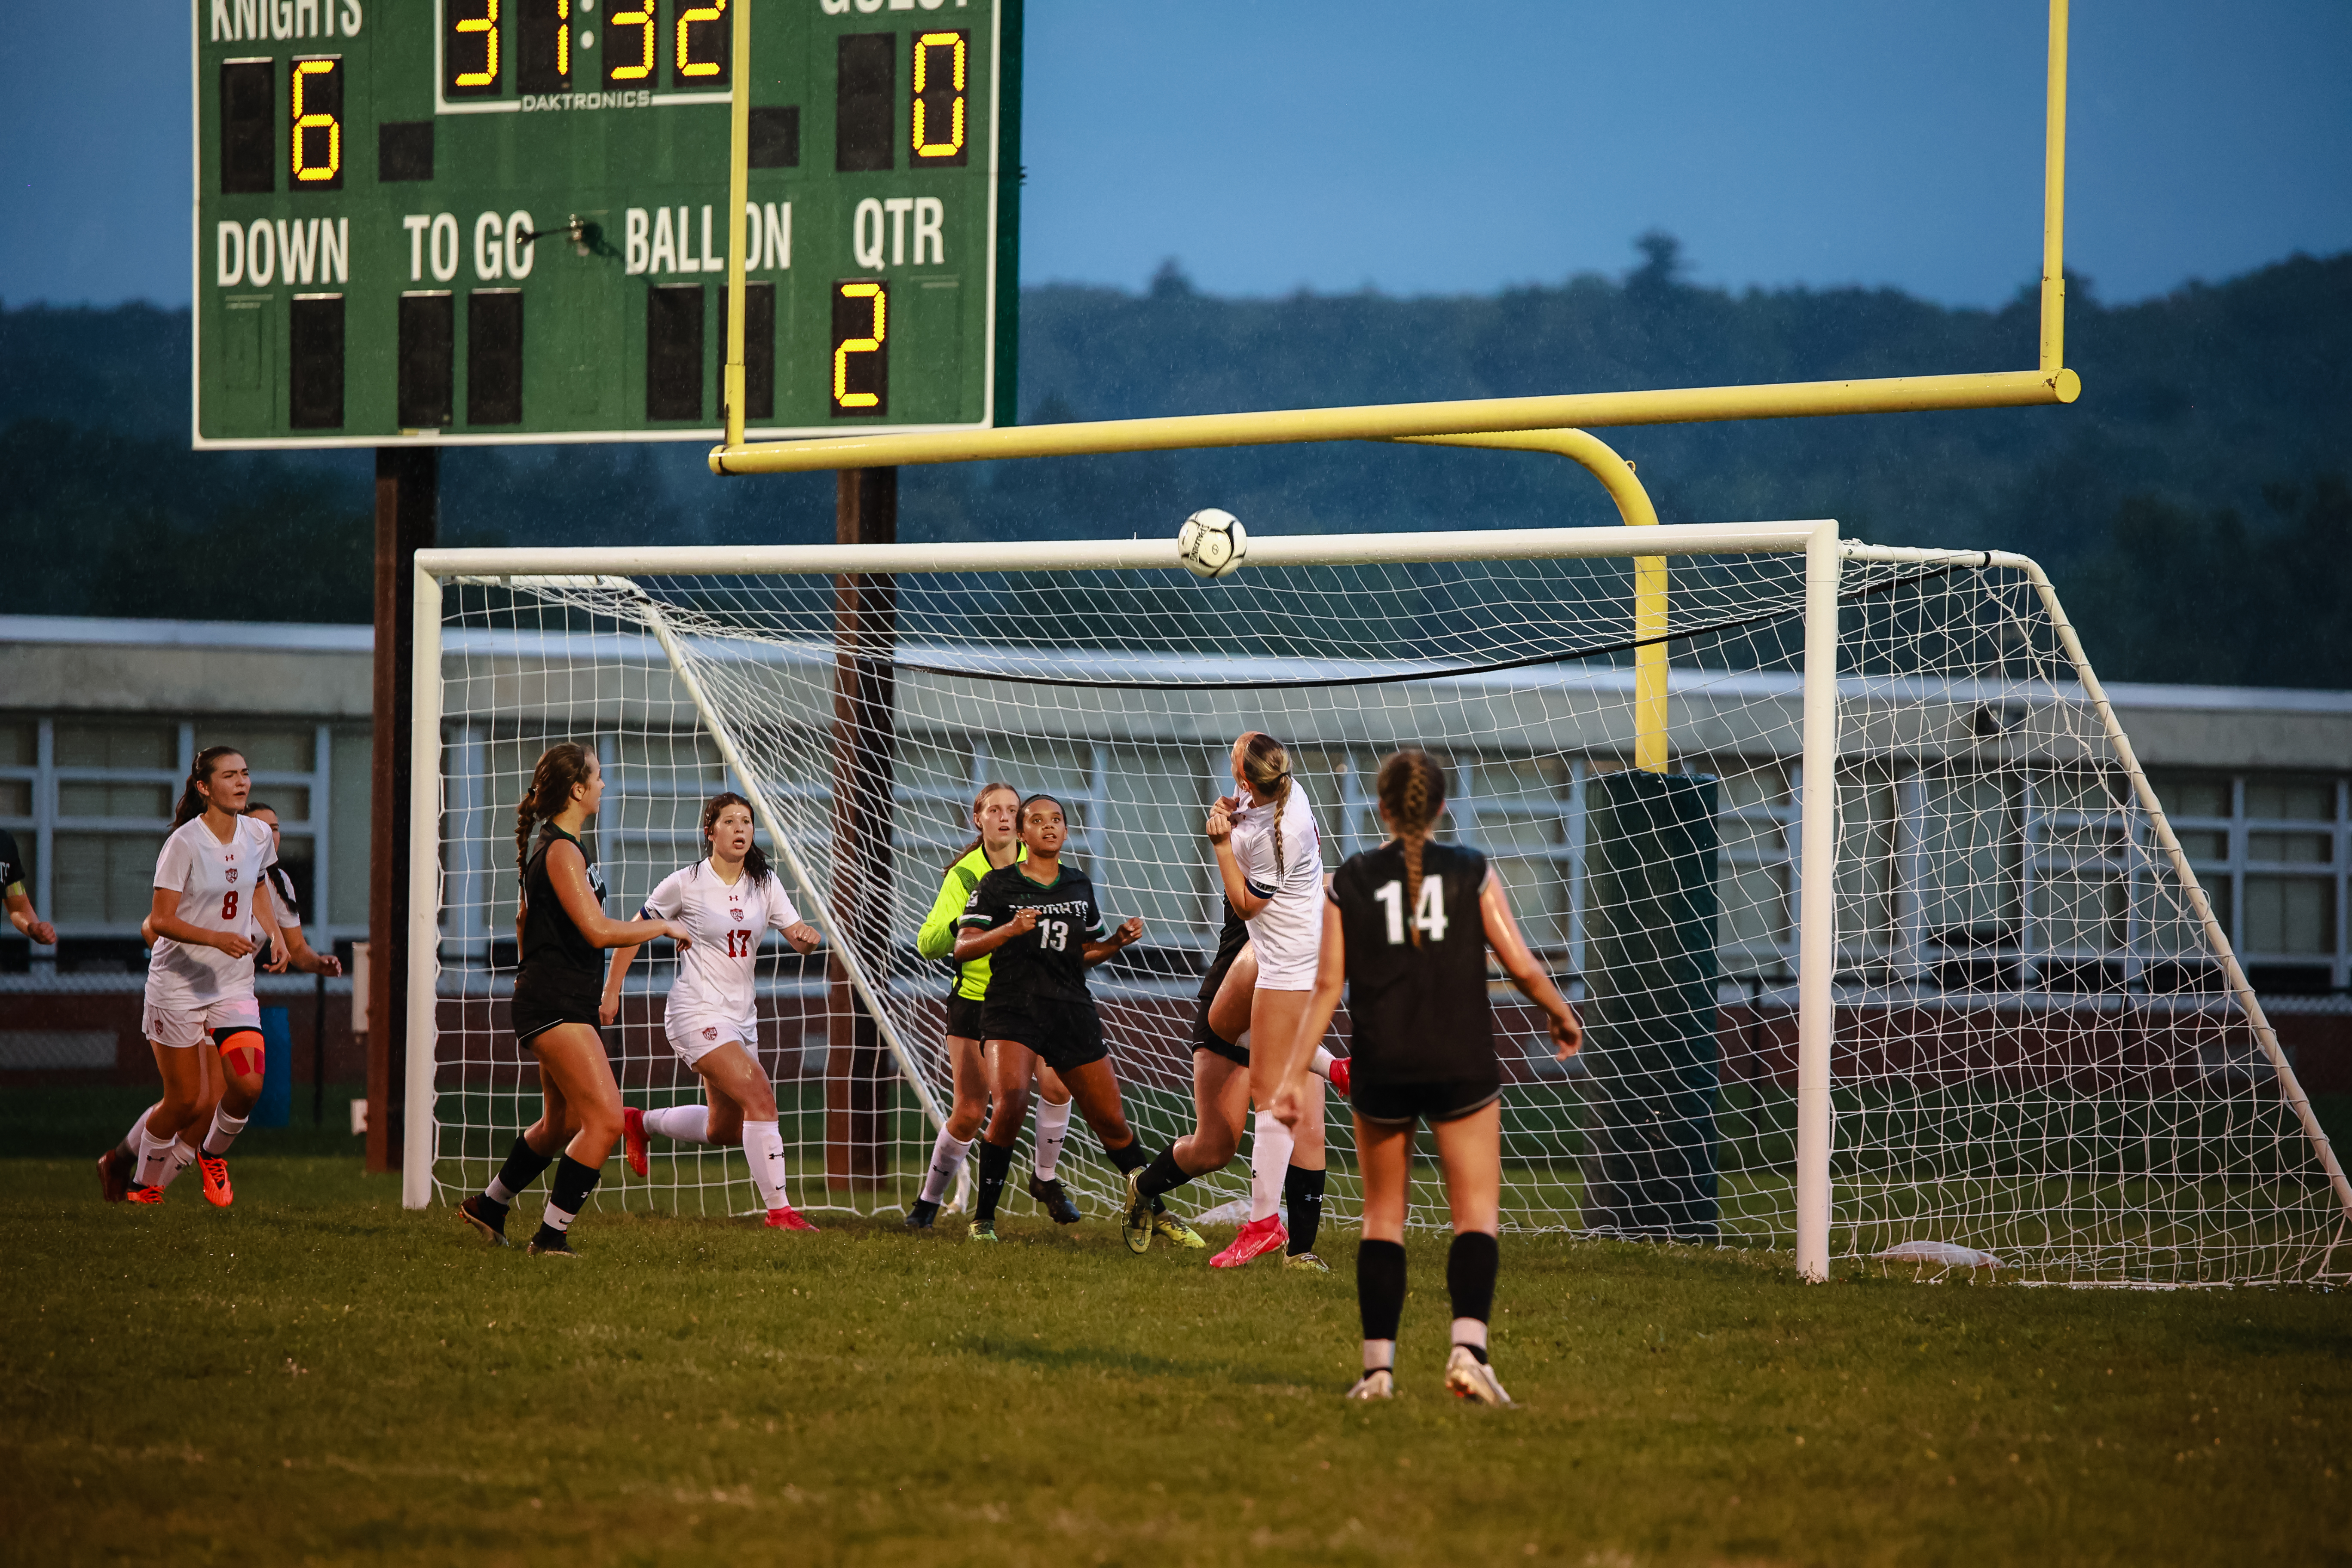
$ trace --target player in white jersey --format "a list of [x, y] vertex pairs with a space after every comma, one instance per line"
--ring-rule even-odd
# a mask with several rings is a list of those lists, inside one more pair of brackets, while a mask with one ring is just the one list
[[[1205, 987], [1202, 1022], [1195, 1044], [1196, 1130], [1163, 1152], [1137, 1181], [1140, 1195], [1151, 1198], [1227, 1163], [1237, 1148], [1244, 1115], [1253, 1100], [1258, 1108], [1253, 1133], [1252, 1219], [1211, 1265], [1229, 1268], [1287, 1245], [1286, 1266], [1328, 1273], [1314, 1249], [1327, 1175], [1320, 1101], [1303, 1113], [1294, 1131], [1269, 1114], [1279, 1062], [1250, 1050], [1248, 1041], [1286, 1041], [1295, 1034], [1315, 982], [1319, 948], [1323, 880], [1319, 837], [1309, 805], [1292, 777], [1286, 748], [1270, 735], [1252, 731], [1236, 740], [1230, 761], [1237, 792], [1214, 803], [1205, 825], [1231, 917], [1246, 926], [1248, 943], [1240, 947], [1229, 928], [1219, 952], [1226, 972], [1216, 988]], [[1345, 1078], [1327, 1052], [1319, 1052], [1316, 1071]], [[1236, 1015], [1235, 999], [1246, 994], [1246, 1012]], [[1285, 1205], [1291, 1216], [1286, 1230], [1277, 1209]]]
[[[742, 1147], [767, 1212], [766, 1226], [792, 1230], [815, 1229], [787, 1201], [784, 1154], [773, 1088], [758, 1062], [754, 989], [757, 952], [767, 931], [775, 930], [801, 954], [817, 947], [820, 935], [802, 920], [753, 839], [753, 814], [743, 797], [728, 791], [709, 801], [700, 820], [709, 855], [666, 878], [645, 902], [643, 919], [677, 921], [692, 934], [693, 943], [681, 957], [666, 1007], [665, 1028], [673, 1052], [703, 1079], [707, 1101], [646, 1111], [632, 1106], [624, 1110], [624, 1153], [634, 1173], [647, 1174], [647, 1134], [705, 1146]], [[608, 1026], [617, 1018], [624, 978], [637, 949], [617, 951], [603, 992], [600, 1018]]]
[[205, 1066], [214, 1048], [228, 1081], [248, 1083], [257, 1096], [263, 1067], [258, 1010], [253, 988], [254, 953], [265, 935], [284, 946], [272, 913], [267, 872], [276, 862], [274, 838], [266, 824], [242, 816], [252, 784], [244, 755], [229, 746], [214, 746], [197, 753], [157, 864], [151, 911], [142, 928], [153, 938], [142, 1025], [163, 1077], [163, 1098], [138, 1119], [122, 1144], [100, 1158], [102, 1194], [144, 1204], [162, 1203], [164, 1188], [189, 1163], [203, 1159], [207, 1199], [226, 1207], [233, 1198], [223, 1155], [246, 1120], [215, 1108], [208, 1131], [195, 1131], [209, 1102]]

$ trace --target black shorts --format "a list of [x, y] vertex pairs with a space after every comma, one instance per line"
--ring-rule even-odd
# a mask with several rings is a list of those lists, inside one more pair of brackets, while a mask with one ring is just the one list
[[984, 1039], [982, 1020], [983, 1004], [981, 999], [970, 998], [956, 991], [947, 999], [945, 1036], [979, 1041]]
[[1381, 1126], [1410, 1126], [1418, 1121], [1434, 1125], [1457, 1120], [1484, 1109], [1498, 1099], [1502, 1089], [1496, 1076], [1428, 1082], [1391, 1083], [1369, 1082], [1360, 1070], [1351, 1080], [1350, 1101], [1357, 1117]]
[[1026, 1047], [1059, 1074], [1105, 1058], [1108, 1054], [1097, 1009], [1092, 1002], [1071, 1002], [1032, 998], [1016, 1008], [991, 1005], [983, 1010], [983, 1039], [1008, 1040]]
[[564, 1024], [577, 1023], [598, 1028], [602, 985], [596, 975], [561, 973], [551, 975], [527, 972], [517, 979], [511, 1003], [511, 1021], [518, 1043], [526, 1043], [547, 1029]]
[[1250, 1066], [1250, 1049], [1214, 1035], [1208, 1023], [1210, 1009], [1226, 976], [1250, 940], [1246, 925], [1237, 920], [1229, 920], [1222, 932], [1219, 945], [1199, 991], [1193, 1035], [1193, 1049], [1215, 1055], [1244, 1068]]

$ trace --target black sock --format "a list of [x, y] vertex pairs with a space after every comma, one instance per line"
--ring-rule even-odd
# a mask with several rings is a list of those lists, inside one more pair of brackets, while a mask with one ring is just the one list
[[973, 1222], [984, 1226], [992, 1226], [996, 1212], [1013, 1162], [1014, 1151], [1011, 1146], [999, 1146], [983, 1140], [979, 1146], [977, 1160], [979, 1173]]
[[[531, 1149], [523, 1136], [518, 1135], [498, 1174], [498, 1181], [509, 1194], [519, 1194], [533, 1182], [555, 1162], [555, 1156], [543, 1155]], [[501, 1208], [508, 1206], [485, 1194], [487, 1200]]]
[[1327, 1178], [1326, 1170], [1308, 1170], [1292, 1165], [1286, 1168], [1284, 1181], [1284, 1203], [1287, 1211], [1289, 1237], [1287, 1251], [1291, 1257], [1313, 1251], [1319, 1227]]
[[1360, 1242], [1357, 1261], [1357, 1283], [1363, 1339], [1394, 1342], [1397, 1338], [1406, 1290], [1406, 1253], [1401, 1243], [1366, 1239]]
[[[1105, 1143], [1105, 1152], [1123, 1175], [1139, 1169], [1149, 1170], [1155, 1163], [1144, 1151], [1140, 1139], [1131, 1136], [1127, 1143], [1115, 1149]], [[1146, 1188], [1150, 1208], [1154, 1214], [1166, 1213], [1166, 1206], [1160, 1196]]]
[[1172, 1148], [1162, 1152], [1152, 1160], [1139, 1179], [1139, 1187], [1141, 1194], [1147, 1196], [1156, 1196], [1188, 1183], [1193, 1178], [1178, 1165]]
[[564, 1234], [601, 1179], [601, 1169], [580, 1163], [567, 1154], [560, 1154], [545, 1215], [540, 1227], [540, 1237]]
[[1470, 1318], [1485, 1323], [1490, 1320], [1498, 1266], [1498, 1243], [1494, 1234], [1466, 1232], [1456, 1234], [1450, 1247], [1447, 1263], [1447, 1282], [1454, 1318]]

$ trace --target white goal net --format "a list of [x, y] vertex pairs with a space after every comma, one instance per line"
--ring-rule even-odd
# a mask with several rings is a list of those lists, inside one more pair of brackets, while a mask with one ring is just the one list
[[[1380, 839], [1370, 784], [1384, 753], [1412, 744], [1439, 756], [1452, 782], [1444, 834], [1486, 851], [1540, 957], [1585, 1012], [1591, 1044], [1569, 1064], [1551, 1060], [1538, 1015], [1501, 986], [1506, 1226], [1776, 1248], [1809, 1245], [1874, 1267], [1989, 1265], [2034, 1281], [2181, 1283], [2337, 1279], [2351, 1195], [2035, 569], [2019, 558], [1844, 547], [1816, 552], [1816, 590], [1835, 590], [1835, 670], [1806, 657], [1809, 524], [1254, 541], [1248, 566], [1213, 584], [1178, 571], [1170, 543], [706, 551], [426, 552], [438, 627], [420, 616], [420, 710], [438, 729], [419, 829], [439, 948], [414, 953], [410, 1113], [428, 1118], [430, 1190], [446, 1199], [477, 1188], [538, 1105], [536, 1073], [507, 1028], [516, 887], [513, 811], [540, 751], [562, 739], [593, 746], [609, 783], [590, 845], [620, 914], [698, 853], [702, 802], [725, 787], [751, 796], [780, 876], [829, 946], [805, 960], [775, 944], [761, 961], [760, 1055], [777, 1086], [796, 1205], [878, 1212], [912, 1200], [949, 1089], [941, 1040], [949, 973], [912, 945], [983, 782], [1058, 795], [1109, 914], [1144, 918], [1145, 940], [1094, 973], [1129, 1119], [1153, 1149], [1190, 1128], [1193, 998], [1222, 915], [1202, 820], [1239, 732], [1264, 729], [1286, 743], [1322, 831], [1327, 868]], [[688, 1214], [743, 1214], [756, 1202], [739, 1152], [656, 1142], [648, 1179], [611, 1166], [599, 1202]], [[625, 1097], [647, 1107], [696, 1097], [659, 1026], [669, 955], [646, 954], [607, 1038]], [[1635, 769], [1637, 647], [1666, 648], [1668, 770]], [[1061, 1173], [1096, 1225], [1111, 1219], [1114, 1170], [1077, 1121]], [[1356, 1190], [1346, 1104], [1332, 1097], [1330, 1224], [1352, 1222]], [[1634, 552], [1670, 557], [1664, 627], [1635, 612]], [[1185, 1194], [1197, 1210], [1245, 1193], [1247, 1151]], [[1444, 1195], [1424, 1168], [1414, 1215], [1441, 1223]], [[1808, 849], [1804, 805], [1812, 790], [1834, 826]], [[1004, 1215], [1030, 1215], [1016, 1178]]]

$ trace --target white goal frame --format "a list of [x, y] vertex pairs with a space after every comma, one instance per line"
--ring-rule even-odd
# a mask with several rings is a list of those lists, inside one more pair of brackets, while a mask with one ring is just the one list
[[[1834, 1018], [1836, 762], [1839, 746], [1839, 593], [1845, 563], [2011, 568], [2031, 581], [2092, 706], [2243, 1015], [2328, 1177], [2340, 1208], [2352, 1220], [2352, 1188], [2044, 572], [2031, 558], [2008, 552], [1883, 547], [1841, 540], [1834, 521], [1806, 521], [1559, 528], [1455, 532], [1253, 536], [1244, 568], [1742, 553], [1802, 554], [1805, 564], [1799, 902], [1796, 1268], [1806, 1281], [1829, 1278], [1832, 1215], [1832, 1049]], [[408, 928], [400, 958], [407, 988], [402, 1204], [418, 1209], [431, 1202], [439, 928], [443, 596], [445, 582], [622, 586], [612, 579], [702, 574], [807, 576], [1036, 571], [1088, 572], [1181, 570], [1173, 539], [935, 544], [419, 550], [415, 569]], [[654, 633], [771, 838], [809, 898], [808, 919], [831, 936], [833, 915], [676, 644], [660, 611], [646, 600]], [[932, 1123], [941, 1112], [848, 943], [828, 944]]]

